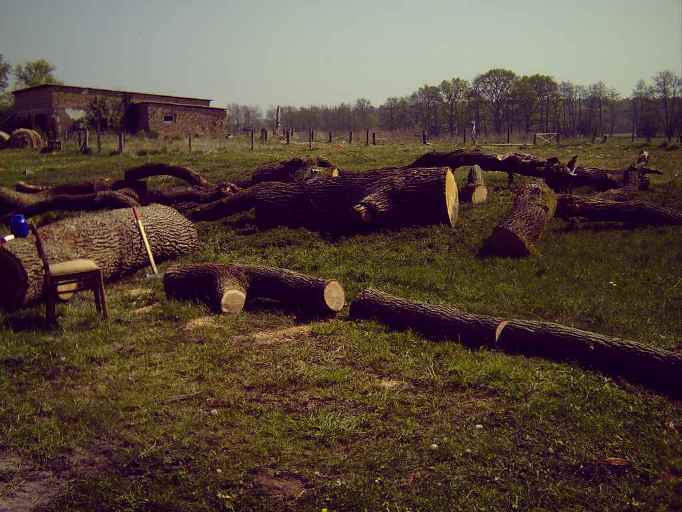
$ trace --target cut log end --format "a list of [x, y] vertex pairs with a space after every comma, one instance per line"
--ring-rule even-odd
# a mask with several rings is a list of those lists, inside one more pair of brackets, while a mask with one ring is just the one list
[[345, 291], [341, 284], [337, 281], [331, 280], [325, 286], [323, 294], [325, 303], [332, 312], [338, 312], [342, 310], [345, 305]]
[[448, 169], [445, 176], [445, 199], [446, 209], [450, 226], [454, 227], [457, 220], [459, 207], [459, 198], [457, 185], [452, 171]]
[[233, 314], [238, 314], [243, 310], [246, 300], [246, 294], [240, 290], [232, 289], [234, 290], [227, 290], [222, 296], [220, 305], [222, 313]]
[[485, 249], [488, 253], [500, 256], [509, 257], [526, 257], [537, 253], [536, 247], [530, 242], [521, 238], [519, 234], [511, 230], [504, 226], [496, 226], [492, 235], [487, 241]]

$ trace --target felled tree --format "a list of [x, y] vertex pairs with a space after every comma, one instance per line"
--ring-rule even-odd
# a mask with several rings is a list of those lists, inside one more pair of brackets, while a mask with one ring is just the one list
[[[65, 219], [38, 229], [48, 258], [51, 263], [81, 258], [92, 259], [101, 267], [105, 279], [113, 279], [127, 272], [141, 268], [148, 264], [147, 255], [131, 209], [126, 208], [105, 212], [92, 213]], [[9, 310], [17, 309], [41, 298], [43, 294], [43, 267], [37, 251], [33, 236], [23, 239], [16, 239], [0, 246], [0, 282], [3, 289], [0, 295], [0, 307]], [[194, 251], [199, 245], [197, 231], [193, 224], [172, 208], [160, 205], [151, 205], [140, 209], [145, 228], [154, 256], [157, 261], [176, 257]]]

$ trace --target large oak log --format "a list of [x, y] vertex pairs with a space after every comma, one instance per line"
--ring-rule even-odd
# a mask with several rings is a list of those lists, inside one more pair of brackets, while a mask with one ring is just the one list
[[440, 223], [454, 224], [457, 218], [458, 206], [457, 186], [451, 171], [446, 168], [427, 168], [348, 174], [336, 177], [316, 177], [303, 181], [288, 183], [261, 183], [216, 203], [203, 206], [187, 213], [192, 220], [214, 220], [220, 217], [255, 208], [257, 225], [264, 228], [279, 225], [327, 230], [351, 228], [362, 225], [383, 226], [397, 226]]
[[214, 312], [223, 312], [238, 313], [242, 309], [245, 299], [269, 299], [318, 315], [330, 315], [338, 313], [345, 304], [345, 292], [339, 281], [322, 279], [285, 269], [255, 265], [201, 263], [200, 264], [172, 266], [164, 276], [164, 286], [168, 297], [173, 298], [206, 302]]
[[372, 289], [366, 289], [351, 303], [350, 316], [354, 319], [375, 319], [399, 329], [413, 329], [432, 339], [457, 341], [473, 348], [484, 347], [532, 357], [536, 356], [564, 362], [576, 362], [583, 366], [601, 371], [610, 375], [620, 376], [677, 398], [682, 397], [682, 355], [656, 348], [652, 346], [547, 322], [522, 320], [511, 320], [467, 313], [452, 307], [413, 302]]
[[623, 169], [615, 170], [575, 166], [575, 156], [572, 165], [562, 165], [558, 158], [554, 157], [544, 159], [527, 153], [514, 153], [499, 155], [473, 151], [458, 150], [450, 153], [431, 152], [423, 155], [406, 167], [447, 166], [453, 169], [463, 166], [479, 165], [483, 170], [511, 173], [543, 179], [554, 191], [561, 192], [569, 189], [587, 186], [602, 190], [613, 188], [620, 188], [630, 181], [625, 172], [632, 173], [633, 169], [643, 178], [643, 182], [648, 184], [645, 174], [662, 174], [660, 171], [643, 166], [646, 162], [638, 161]]
[[541, 183], [524, 184], [516, 190], [512, 209], [509, 215], [495, 227], [494, 231], [485, 243], [484, 252], [493, 255], [519, 257], [537, 253], [536, 243], [543, 234], [546, 224], [554, 215], [556, 207], [556, 196], [545, 184]]
[[[113, 279], [127, 272], [141, 268], [148, 264], [147, 255], [131, 209], [126, 208], [103, 212], [87, 214], [59, 221], [39, 229], [48, 258], [51, 263], [81, 258], [92, 259], [101, 267], [105, 279]], [[41, 298], [43, 294], [43, 268], [35, 246], [35, 240], [31, 237], [24, 239], [16, 239], [0, 246], [0, 307], [9, 310], [17, 309]], [[173, 258], [190, 252], [198, 248], [198, 234], [193, 224], [172, 208], [160, 205], [151, 205], [140, 209], [148, 238], [156, 261]]]
[[606, 222], [611, 221], [635, 224], [662, 225], [682, 225], [682, 212], [677, 210], [660, 206], [646, 201], [630, 200], [617, 201], [596, 197], [569, 195], [557, 195], [557, 203], [556, 216], [567, 220], [572, 219], [577, 219]]

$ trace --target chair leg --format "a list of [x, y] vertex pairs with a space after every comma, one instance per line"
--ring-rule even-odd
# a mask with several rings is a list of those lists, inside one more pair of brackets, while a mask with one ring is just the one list
[[102, 308], [100, 290], [100, 286], [99, 279], [100, 278], [96, 277], [91, 284], [95, 302], [96, 309], [98, 314], [102, 314]]
[[51, 286], [46, 287], [46, 298], [45, 296], [46, 304], [46, 318], [49, 325], [57, 325], [56, 310], [56, 289], [53, 290]]
[[104, 285], [102, 272], [100, 271], [98, 274], [97, 283], [98, 281], [98, 288], [100, 295], [100, 301], [102, 310], [101, 311], [104, 320], [108, 320], [108, 311], [106, 295]]

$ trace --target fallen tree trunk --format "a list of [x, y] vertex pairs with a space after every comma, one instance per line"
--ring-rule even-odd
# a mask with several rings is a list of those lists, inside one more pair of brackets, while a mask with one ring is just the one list
[[475, 204], [479, 204], [485, 202], [487, 199], [488, 191], [484, 181], [482, 169], [477, 165], [473, 165], [470, 170], [467, 177], [467, 182], [460, 192], [460, 202], [465, 202]]
[[253, 265], [203, 263], [199, 264], [175, 266], [168, 270], [164, 276], [164, 287], [169, 298], [200, 301], [208, 304], [214, 312], [238, 313], [243, 308], [245, 299], [268, 299], [318, 315], [332, 315], [338, 313], [345, 304], [345, 291], [338, 281], [318, 278], [289, 270], [272, 267]]
[[237, 183], [240, 188], [247, 188], [259, 183], [268, 182], [290, 182], [299, 181], [322, 175], [325, 176], [338, 176], [341, 170], [324, 157], [320, 157], [312, 158], [308, 157], [306, 158], [295, 158], [263, 166], [255, 170], [250, 178]]
[[516, 192], [512, 209], [509, 215], [495, 227], [494, 231], [485, 243], [484, 252], [493, 255], [519, 257], [537, 253], [536, 243], [543, 234], [546, 224], [554, 215], [556, 208], [556, 195], [543, 183], [523, 184]]
[[[148, 264], [147, 255], [131, 209], [126, 208], [105, 212], [87, 214], [59, 221], [39, 229], [48, 258], [51, 263], [81, 258], [92, 259], [101, 267], [105, 280], [113, 279], [127, 272], [141, 268]], [[10, 310], [20, 308], [43, 297], [43, 267], [37, 252], [33, 236], [25, 239], [16, 239], [0, 246], [0, 308]], [[148, 238], [156, 261], [173, 258], [193, 251], [198, 248], [198, 234], [193, 224], [172, 208], [160, 205], [151, 205], [140, 209]]]
[[124, 176], [124, 181], [134, 181], [156, 176], [172, 176], [185, 181], [192, 186], [207, 188], [212, 186], [202, 175], [186, 167], [176, 166], [160, 163], [148, 163], [143, 165], [126, 170]]
[[205, 264], [181, 265], [176, 265], [169, 268], [163, 276], [164, 287], [167, 297], [180, 300], [190, 300], [207, 303], [214, 313], [225, 313], [236, 314], [242, 311], [246, 300], [247, 283], [245, 277], [227, 265], [204, 263]]
[[136, 198], [136, 194], [130, 190], [128, 194], [117, 191], [105, 191], [90, 194], [74, 195], [55, 195], [42, 200], [37, 201], [27, 206], [15, 210], [9, 214], [2, 217], [0, 220], [6, 220], [9, 215], [16, 213], [20, 213], [28, 217], [51, 211], [88, 211], [108, 209], [124, 208], [140, 206], [140, 202]]
[[566, 220], [578, 218], [590, 221], [611, 221], [635, 224], [662, 225], [682, 225], [682, 212], [673, 209], [660, 206], [644, 201], [633, 200], [617, 201], [594, 197], [567, 195], [557, 195], [557, 203], [556, 216]]
[[446, 168], [408, 169], [391, 172], [377, 171], [369, 173], [347, 174], [337, 177], [316, 177], [304, 181], [289, 183], [261, 183], [218, 202], [200, 207], [187, 213], [192, 220], [211, 220], [255, 208], [257, 225], [264, 228], [281, 225], [327, 230], [346, 229], [363, 225], [382, 226], [399, 226], [421, 224], [446, 223], [452, 225], [456, 222], [458, 207], [457, 187], [451, 171]]
[[677, 398], [682, 397], [682, 355], [639, 343], [547, 322], [520, 320], [508, 320], [482, 315], [470, 314], [449, 306], [438, 306], [410, 301], [372, 289], [366, 289], [351, 303], [350, 316], [354, 319], [376, 319], [395, 328], [415, 330], [430, 338], [440, 340], [455, 340], [473, 348], [488, 348], [531, 357], [542, 357], [559, 362], [572, 362], [641, 384]]
[[637, 172], [638, 178], [642, 176], [648, 187], [648, 179], [644, 179], [646, 174], [662, 174], [660, 171], [644, 167], [644, 162], [637, 162], [624, 169], [618, 170], [601, 169], [597, 168], [562, 165], [556, 157], [544, 159], [525, 153], [513, 153], [502, 155], [490, 154], [477, 151], [458, 150], [450, 153], [433, 152], [424, 154], [405, 168], [418, 167], [447, 166], [453, 169], [463, 166], [479, 165], [483, 170], [511, 173], [543, 179], [555, 192], [562, 192], [572, 188], [587, 186], [602, 190], [614, 188], [621, 188], [630, 182], [630, 176], [626, 177], [626, 171], [631, 173], [634, 168]]

